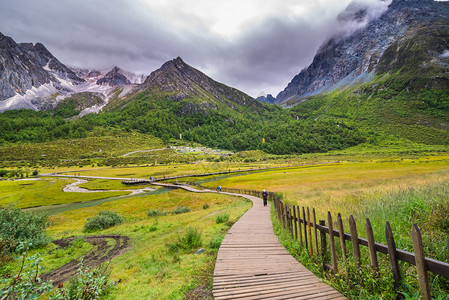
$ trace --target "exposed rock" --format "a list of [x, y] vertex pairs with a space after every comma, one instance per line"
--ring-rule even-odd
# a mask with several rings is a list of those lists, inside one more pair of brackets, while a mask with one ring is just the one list
[[131, 81], [123, 74], [121, 69], [117, 67], [114, 67], [113, 69], [106, 74], [103, 78], [99, 79], [96, 83], [100, 85], [121, 86], [127, 85], [131, 84]]
[[[322, 92], [331, 91], [337, 88], [371, 81], [379, 70], [379, 64], [383, 65], [381, 72], [390, 71], [394, 65], [394, 54], [400, 47], [409, 41], [418, 40], [415, 35], [417, 29], [432, 26], [449, 27], [449, 2], [435, 2], [431, 0], [394, 0], [380, 17], [371, 20], [366, 10], [352, 2], [348, 7], [339, 17], [340, 22], [352, 22], [364, 26], [350, 34], [342, 33], [338, 36], [335, 36], [321, 46], [309, 67], [301, 71], [276, 98], [276, 103], [285, 103], [292, 100], [298, 100]], [[384, 55], [389, 48], [390, 61], [387, 63]], [[400, 62], [394, 68], [405, 66]], [[447, 42], [443, 40], [442, 44], [447, 46]], [[363, 25], [368, 17], [367, 25]]]
[[258, 100], [260, 102], [273, 104], [276, 100], [271, 94], [267, 94], [266, 96], [260, 96], [255, 99]]
[[166, 92], [173, 93], [169, 98], [175, 101], [179, 101], [190, 98], [197, 98], [206, 99], [212, 102], [218, 101], [234, 109], [236, 103], [245, 106], [251, 106], [258, 107], [259, 105], [255, 99], [236, 89], [225, 85], [214, 80], [203, 73], [185, 63], [180, 57], [176, 58], [163, 64], [161, 68], [153, 72], [147, 77], [142, 86], [142, 89], [149, 90], [161, 90]]

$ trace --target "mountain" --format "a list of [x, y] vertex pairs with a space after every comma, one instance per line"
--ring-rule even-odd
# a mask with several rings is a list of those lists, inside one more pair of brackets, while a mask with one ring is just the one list
[[[0, 73], [0, 111], [10, 109], [23, 107], [32, 108], [43, 108], [47, 105], [46, 101], [39, 101], [42, 94], [66, 89], [70, 86], [81, 84], [85, 81], [80, 78], [58, 60], [41, 44], [21, 43], [17, 44], [13, 39], [0, 33], [0, 60], [1, 64]], [[26, 96], [27, 92], [30, 92], [26, 101], [20, 101], [22, 96]], [[9, 97], [10, 101], [6, 101]]]
[[256, 110], [260, 107], [260, 103], [248, 95], [234, 88], [225, 85], [214, 80], [203, 73], [187, 64], [179, 57], [165, 63], [158, 69], [152, 72], [136, 90], [132, 92], [135, 96], [127, 95], [122, 101], [118, 100], [112, 103], [109, 107], [120, 107], [132, 101], [142, 93], [145, 93], [146, 97], [163, 101], [171, 101], [171, 105], [177, 107], [179, 115], [186, 115], [201, 112], [205, 113], [214, 110], [228, 108], [234, 110], [243, 110], [249, 108]]
[[275, 98], [270, 94], [266, 94], [268, 95], [261, 95], [255, 99], [259, 101], [259, 102], [272, 104], [275, 103], [276, 99], [277, 98]]
[[96, 84], [101, 85], [119, 86], [130, 85], [131, 81], [122, 73], [120, 68], [116, 67], [115, 67], [110, 71], [102, 78], [97, 81]]
[[[350, 4], [346, 10], [340, 14], [338, 21], [342, 28], [346, 28], [350, 24], [356, 25], [357, 29], [349, 34], [345, 32], [333, 37], [320, 47], [310, 66], [300, 72], [276, 98], [276, 103], [291, 104], [310, 96], [344, 87], [363, 84], [374, 79], [376, 75], [399, 72], [426, 79], [420, 81], [422, 86], [448, 87], [449, 81], [447, 73], [449, 62], [445, 54], [449, 43], [449, 3], [430, 0], [394, 0], [380, 17], [374, 18], [368, 13], [369, 9], [356, 1]], [[410, 80], [410, 86], [417, 81]]]
[[[99, 111], [106, 105], [110, 98], [116, 95], [117, 89], [121, 89], [119, 95], [124, 96], [133, 90], [133, 84], [141, 84], [146, 76], [125, 71], [115, 67], [105, 74], [101, 71], [90, 69], [70, 68], [62, 63], [48, 51], [42, 43], [17, 43], [11, 38], [0, 33], [0, 112], [7, 110], [23, 108], [37, 110], [55, 110], [64, 107], [64, 115], [82, 114]], [[67, 112], [69, 107], [75, 108], [74, 112]]]

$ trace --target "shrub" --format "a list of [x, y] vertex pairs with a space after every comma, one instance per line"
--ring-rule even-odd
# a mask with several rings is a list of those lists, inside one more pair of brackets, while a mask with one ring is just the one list
[[123, 218], [118, 214], [117, 213], [106, 210], [105, 211], [101, 211], [95, 216], [91, 218], [88, 218], [87, 221], [84, 226], [85, 227], [85, 231], [92, 231], [105, 229], [122, 223], [123, 222]]
[[21, 242], [25, 242], [29, 244], [34, 248], [38, 248], [47, 245], [49, 241], [45, 231], [48, 225], [47, 216], [28, 212], [24, 212], [19, 208], [0, 208], [0, 239], [4, 241], [9, 241], [15, 245], [17, 245]]
[[216, 217], [216, 224], [224, 223], [228, 221], [230, 217], [229, 214], [225, 213], [223, 214], [221, 214]]
[[32, 172], [32, 176], [37, 176], [39, 174], [38, 171], [39, 170], [35, 170]]
[[224, 237], [223, 235], [218, 235], [214, 236], [209, 245], [209, 248], [214, 249], [219, 249], [221, 245], [222, 241]]
[[190, 207], [185, 207], [179, 206], [171, 213], [174, 214], [179, 214], [186, 213], [191, 211]]
[[158, 209], [150, 209], [147, 213], [148, 217], [158, 216], [162, 216], [166, 215], [166, 212], [164, 211], [162, 211]]
[[41, 282], [39, 275], [42, 271], [43, 267], [39, 264], [42, 260], [39, 253], [29, 257], [26, 255], [32, 243], [26, 242], [20, 242], [17, 247], [17, 251], [22, 251], [22, 256], [15, 259], [21, 262], [18, 273], [8, 278], [4, 278], [0, 279], [0, 284], [2, 288], [0, 291], [0, 299], [37, 299], [42, 294], [51, 290], [52, 286], [51, 282]]
[[208, 204], [204, 204], [203, 207], [203, 209], [208, 209], [210, 206]]
[[178, 236], [178, 238], [176, 242], [171, 244], [167, 244], [169, 254], [175, 254], [181, 249], [187, 251], [198, 248], [202, 245], [202, 234], [195, 229], [190, 227], [188, 227], [184, 236], [182, 237]]
[[74, 278], [70, 280], [68, 288], [59, 288], [54, 296], [54, 299], [72, 300], [79, 299], [101, 299], [110, 289], [115, 283], [113, 282], [109, 282], [110, 271], [108, 269], [108, 264], [104, 264], [97, 267], [89, 267], [84, 265], [82, 260], [77, 274]]
[[188, 227], [185, 235], [181, 240], [181, 241], [186, 249], [189, 250], [194, 249], [201, 246], [202, 244], [202, 234], [195, 229], [190, 227]]

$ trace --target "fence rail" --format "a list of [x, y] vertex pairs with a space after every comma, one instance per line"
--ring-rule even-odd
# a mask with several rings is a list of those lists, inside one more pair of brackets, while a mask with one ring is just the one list
[[[394, 236], [389, 222], [386, 222], [385, 230], [387, 245], [375, 242], [370, 220], [366, 218], [366, 227], [367, 239], [358, 236], [355, 219], [351, 214], [349, 218], [349, 233], [345, 233], [342, 217], [338, 213], [336, 222], [332, 218], [332, 214], [328, 211], [327, 218], [328, 227], [325, 220], [319, 220], [317, 224], [315, 208], [311, 210], [307, 207], [301, 207], [294, 205], [288, 205], [284, 203], [273, 192], [269, 192], [269, 199], [273, 202], [276, 213], [283, 227], [289, 231], [293, 239], [297, 240], [301, 248], [305, 247], [312, 256], [318, 256], [329, 257], [329, 251], [331, 263], [323, 263], [325, 269], [334, 273], [338, 272], [338, 260], [336, 248], [336, 244], [340, 245], [343, 263], [347, 261], [347, 254], [346, 241], [350, 241], [352, 245], [352, 251], [356, 268], [361, 269], [361, 257], [360, 246], [367, 247], [369, 251], [370, 264], [373, 274], [378, 274], [379, 269], [377, 253], [382, 253], [388, 255], [392, 275], [396, 288], [401, 280], [398, 260], [416, 266], [417, 270], [420, 293], [423, 299], [431, 299], [430, 288], [427, 272], [431, 272], [449, 278], [449, 264], [444, 262], [429, 258], [424, 256], [423, 245], [420, 231], [417, 225], [413, 224], [411, 231], [414, 253], [396, 248]], [[221, 191], [242, 194], [246, 194], [261, 197], [263, 192], [251, 190], [226, 188], [221, 188]], [[348, 278], [348, 270], [344, 263], [345, 273]], [[449, 252], [449, 236], [447, 242]], [[337, 223], [337, 229], [332, 228]], [[339, 243], [334, 239], [339, 239]]]

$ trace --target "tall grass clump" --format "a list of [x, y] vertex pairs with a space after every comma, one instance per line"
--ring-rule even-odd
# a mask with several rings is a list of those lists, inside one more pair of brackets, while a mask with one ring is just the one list
[[166, 212], [159, 209], [150, 209], [149, 211], [148, 209], [147, 216], [150, 217], [161, 216], [165, 216], [166, 214]]
[[172, 214], [179, 214], [186, 213], [191, 211], [190, 207], [188, 207], [178, 206], [173, 212], [172, 210]]
[[32, 248], [37, 248], [42, 247], [48, 244], [49, 239], [45, 232], [47, 227], [48, 227], [47, 216], [28, 212], [24, 212], [19, 208], [0, 208], [0, 239], [3, 243], [1, 244], [9, 243], [14, 247], [3, 247], [3, 251], [7, 248], [11, 250], [21, 242], [25, 242], [31, 245]]
[[91, 218], [88, 218], [87, 221], [84, 226], [85, 230], [85, 231], [89, 232], [99, 230], [105, 229], [122, 223], [123, 219], [118, 213], [106, 210], [105, 211], [101, 211], [95, 216]]
[[197, 229], [190, 227], [188, 227], [184, 235], [182, 236], [178, 236], [177, 240], [176, 242], [171, 244], [167, 244], [168, 250], [170, 254], [175, 254], [179, 252], [181, 250], [188, 252], [199, 247], [201, 247], [202, 243], [202, 234]]
[[216, 224], [224, 223], [228, 221], [230, 217], [229, 214], [225, 213], [223, 214], [221, 214], [216, 217]]

